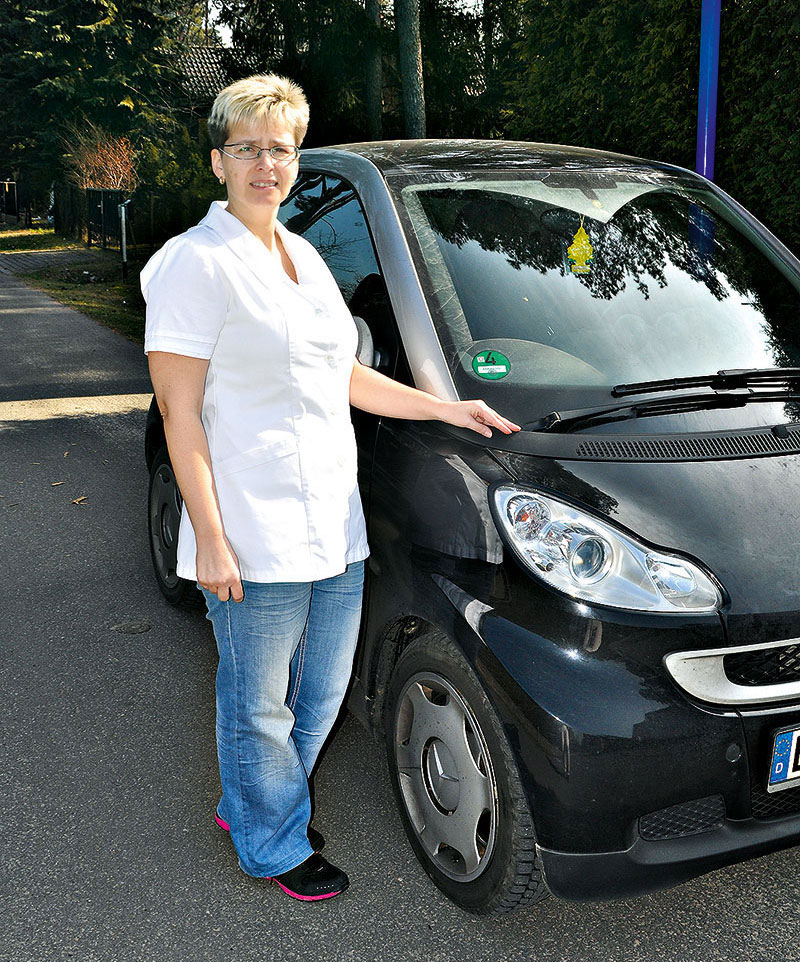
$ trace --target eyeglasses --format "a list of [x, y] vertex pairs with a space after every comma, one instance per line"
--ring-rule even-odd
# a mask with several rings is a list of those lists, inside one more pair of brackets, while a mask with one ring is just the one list
[[[217, 148], [223, 154], [237, 160], [253, 161], [261, 157], [261, 153], [268, 153], [276, 164], [288, 164], [297, 158], [300, 152], [298, 147], [278, 144], [271, 147], [258, 147], [253, 144], [241, 143], [225, 144]], [[223, 149], [232, 148], [233, 152]]]

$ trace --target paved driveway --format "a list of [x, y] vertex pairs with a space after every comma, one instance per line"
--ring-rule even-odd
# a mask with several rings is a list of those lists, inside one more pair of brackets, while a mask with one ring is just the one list
[[317, 780], [318, 826], [329, 839], [329, 854], [351, 873], [351, 890], [339, 899], [313, 905], [294, 903], [272, 886], [248, 878], [237, 869], [229, 841], [211, 820], [218, 789], [213, 736], [215, 651], [210, 630], [200, 612], [174, 609], [165, 604], [151, 579], [145, 532], [146, 481], [141, 432], [150, 389], [140, 348], [7, 276], [0, 277], [0, 540], [3, 562], [2, 699], [0, 703], [0, 771], [3, 799], [0, 959], [4, 962], [135, 962], [263, 962], [267, 960], [608, 960], [799, 960], [800, 851], [789, 851], [718, 872], [671, 891], [628, 902], [580, 905], [550, 901], [523, 914], [492, 921], [469, 917], [443, 899], [418, 866], [405, 842], [383, 769], [381, 751], [351, 718], [346, 720], [323, 761]]
[[0, 252], [0, 275], [10, 275], [35, 271], [42, 269], [57, 268], [84, 260], [87, 256], [87, 250], [83, 248], [70, 248], [63, 250], [20, 251], [8, 251]]

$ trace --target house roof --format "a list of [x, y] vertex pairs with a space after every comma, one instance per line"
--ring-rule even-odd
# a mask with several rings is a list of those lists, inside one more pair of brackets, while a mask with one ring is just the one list
[[192, 46], [182, 58], [181, 69], [184, 77], [182, 85], [196, 108], [209, 108], [220, 90], [235, 80], [264, 68], [250, 58], [244, 56], [232, 48], [221, 46]]
[[190, 48], [182, 59], [183, 87], [194, 101], [212, 103], [218, 92], [228, 83], [228, 72], [225, 62], [225, 48], [208, 46], [196, 46]]

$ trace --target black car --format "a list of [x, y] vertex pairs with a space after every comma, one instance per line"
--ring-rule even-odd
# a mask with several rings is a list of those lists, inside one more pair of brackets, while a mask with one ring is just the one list
[[[433, 422], [404, 422], [353, 412], [360, 455], [359, 476], [372, 550], [350, 708], [385, 742], [389, 769], [410, 843], [433, 881], [463, 908], [480, 913], [502, 913], [552, 894], [578, 900], [637, 895], [800, 841], [800, 263], [778, 240], [717, 186], [681, 168], [590, 150], [496, 141], [417, 141], [352, 145], [304, 151], [297, 183], [280, 212], [283, 223], [315, 244], [336, 278], [360, 329], [360, 358], [382, 372], [448, 399], [480, 397], [524, 427], [518, 435], [488, 438]], [[167, 599], [177, 602], [188, 588], [175, 576], [175, 539], [180, 502], [155, 407], [147, 426], [147, 462], [151, 472], [150, 531], [156, 575]]]

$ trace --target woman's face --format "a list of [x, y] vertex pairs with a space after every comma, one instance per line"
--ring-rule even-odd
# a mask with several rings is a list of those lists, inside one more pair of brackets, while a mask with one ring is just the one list
[[[273, 218], [281, 202], [286, 198], [297, 175], [298, 160], [294, 159], [287, 163], [275, 160], [267, 151], [263, 151], [258, 159], [238, 159], [213, 148], [211, 155], [212, 167], [217, 178], [224, 177], [228, 195], [228, 211], [247, 223], [263, 223]], [[294, 133], [284, 124], [279, 121], [274, 121], [267, 124], [240, 124], [232, 129], [226, 141], [227, 145], [244, 144], [267, 148], [279, 145], [295, 147]], [[226, 145], [225, 150], [230, 154], [235, 153], [235, 148]]]

